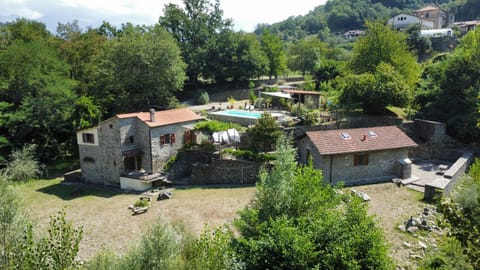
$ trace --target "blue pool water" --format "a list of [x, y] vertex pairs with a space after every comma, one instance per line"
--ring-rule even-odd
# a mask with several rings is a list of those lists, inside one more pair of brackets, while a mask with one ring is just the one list
[[225, 110], [227, 111], [215, 112], [214, 114], [224, 115], [231, 116], [241, 117], [248, 118], [252, 118], [257, 119], [261, 117], [261, 113], [257, 112], [246, 111], [232, 110]]

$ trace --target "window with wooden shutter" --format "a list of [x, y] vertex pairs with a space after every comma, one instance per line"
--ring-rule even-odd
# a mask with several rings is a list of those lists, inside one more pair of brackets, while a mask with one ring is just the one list
[[369, 159], [368, 154], [358, 154], [354, 155], [354, 166], [357, 166], [368, 165], [369, 161]]
[[175, 133], [172, 133], [171, 136], [171, 144], [175, 144]]
[[160, 144], [162, 147], [165, 143], [165, 138], [162, 134], [160, 137]]

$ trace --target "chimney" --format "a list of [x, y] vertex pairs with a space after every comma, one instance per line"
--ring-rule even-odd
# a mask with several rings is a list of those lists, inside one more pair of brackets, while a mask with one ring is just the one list
[[364, 135], [363, 136], [361, 140], [362, 142], [365, 141], [366, 141], [367, 137], [368, 136]]
[[148, 111], [150, 111], [150, 122], [154, 122], [156, 121], [155, 116], [155, 110], [156, 109], [152, 108]]

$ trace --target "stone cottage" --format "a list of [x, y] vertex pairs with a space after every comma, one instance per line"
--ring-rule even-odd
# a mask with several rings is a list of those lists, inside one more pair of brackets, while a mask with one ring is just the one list
[[[146, 189], [156, 178], [167, 160], [176, 153], [178, 149], [182, 147], [184, 143], [188, 143], [194, 140], [193, 125], [204, 118], [186, 108], [170, 110], [143, 112], [116, 115], [94, 127], [78, 131], [77, 140], [79, 149], [80, 165], [83, 179], [88, 182], [117, 186], [129, 189]], [[121, 183], [121, 179], [125, 178], [125, 183]]]
[[408, 158], [409, 149], [418, 145], [396, 126], [384, 126], [378, 127], [336, 130], [316, 131], [309, 131], [298, 140], [299, 161], [304, 164], [311, 159], [314, 167], [323, 171], [324, 180], [333, 184], [343, 180], [346, 185], [379, 182], [399, 178], [407, 179], [411, 177], [411, 162]]

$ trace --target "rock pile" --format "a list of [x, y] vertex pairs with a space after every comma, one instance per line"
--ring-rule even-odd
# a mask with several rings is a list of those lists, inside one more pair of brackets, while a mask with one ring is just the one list
[[403, 224], [398, 227], [401, 231], [408, 232], [413, 234], [420, 230], [431, 231], [435, 231], [440, 232], [441, 230], [436, 224], [436, 209], [432, 208], [425, 207], [422, 213], [416, 216], [412, 216]]

